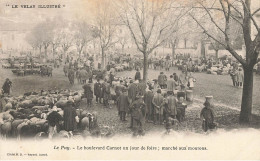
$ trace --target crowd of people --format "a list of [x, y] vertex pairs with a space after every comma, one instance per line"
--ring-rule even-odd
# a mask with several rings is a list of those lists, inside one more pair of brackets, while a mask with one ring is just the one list
[[[87, 103], [88, 107], [94, 107], [92, 101], [95, 95], [95, 100], [96, 104], [102, 104], [106, 108], [112, 108], [109, 100], [114, 100], [117, 108], [119, 119], [123, 122], [127, 122], [127, 115], [130, 119], [130, 127], [133, 131], [134, 136], [140, 135], [144, 135], [144, 123], [153, 123], [156, 125], [164, 125], [168, 131], [177, 124], [185, 119], [185, 111], [187, 107], [187, 101], [186, 90], [193, 90], [195, 79], [192, 74], [183, 70], [179, 76], [175, 73], [174, 73], [168, 77], [162, 72], [158, 75], [158, 79], [151, 81], [144, 82], [141, 78], [141, 72], [137, 69], [134, 79], [129, 80], [131, 81], [127, 84], [122, 80], [112, 89], [111, 83], [111, 79], [100, 80], [99, 77], [94, 84], [94, 91], [90, 82], [83, 85], [84, 95], [87, 99]], [[209, 129], [213, 127], [211, 123], [214, 118], [213, 112], [208, 111], [212, 111], [210, 103], [206, 100], [205, 107], [200, 116], [205, 119]], [[116, 95], [111, 94], [113, 89]]]
[[[78, 59], [73, 61], [71, 58], [67, 58], [63, 69], [65, 76], [67, 76], [71, 84], [74, 84], [75, 75], [80, 85], [81, 83], [84, 91], [81, 98], [86, 98], [87, 102], [86, 106], [89, 108], [95, 108], [97, 104], [101, 104], [105, 108], [112, 108], [111, 104], [111, 100], [113, 100], [117, 108], [119, 120], [127, 123], [129, 120], [129, 128], [131, 128], [134, 136], [143, 135], [145, 134], [144, 127], [145, 123], [152, 123], [156, 125], [164, 126], [168, 132], [177, 127], [179, 123], [185, 120], [185, 111], [188, 106], [187, 102], [188, 98], [187, 91], [192, 91], [194, 88], [194, 83], [196, 80], [193, 76], [190, 68], [182, 68], [181, 74], [174, 73], [168, 77], [162, 70], [156, 79], [146, 81], [142, 79], [139, 66], [137, 64], [135, 76], [127, 82], [121, 78], [118, 84], [113, 84], [115, 77], [115, 71], [112, 66], [104, 77], [99, 68], [94, 80], [93, 75], [93, 60], [82, 61]], [[217, 126], [214, 122], [214, 110], [211, 102], [207, 98], [200, 115], [202, 120], [203, 130], [213, 129]], [[68, 120], [64, 124], [65, 130], [71, 133], [75, 130], [74, 123], [77, 120], [73, 101], [68, 101], [66, 106], [64, 106], [64, 120]], [[49, 132], [52, 136], [57, 130], [55, 126], [61, 119], [57, 114], [56, 106], [53, 106], [53, 113], [49, 114], [47, 118], [49, 122]], [[10, 95], [10, 90], [13, 83], [7, 78], [2, 88], [4, 94]], [[169, 64], [165, 66], [167, 71], [170, 66]], [[94, 98], [96, 103], [92, 103]], [[112, 94], [114, 90], [116, 94]], [[72, 106], [74, 108], [66, 108]], [[241, 85], [240, 83], [236, 84], [237, 85]]]

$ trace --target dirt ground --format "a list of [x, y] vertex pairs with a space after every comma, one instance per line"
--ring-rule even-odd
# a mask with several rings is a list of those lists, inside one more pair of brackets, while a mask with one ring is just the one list
[[[208, 95], [213, 95], [215, 107], [214, 108], [216, 116], [216, 121], [219, 125], [218, 128], [229, 130], [236, 128], [245, 128], [238, 124], [239, 112], [241, 100], [242, 90], [232, 86], [232, 83], [229, 75], [224, 76], [216, 75], [211, 75], [203, 73], [193, 73], [196, 80], [194, 92], [194, 101], [190, 104], [186, 110], [186, 117], [185, 121], [181, 123], [178, 130], [181, 131], [190, 131], [198, 133], [203, 133], [201, 126], [201, 121], [198, 117], [203, 106], [204, 97]], [[39, 91], [42, 89], [46, 90], [51, 89], [65, 89], [82, 90], [81, 84], [70, 85], [67, 77], [65, 77], [62, 68], [54, 69], [53, 73], [53, 77], [43, 77], [35, 75], [21, 77], [13, 74], [10, 69], [4, 69], [0, 68], [0, 86], [4, 83], [5, 78], [9, 78], [13, 83], [12, 94], [17, 96], [30, 91]], [[129, 118], [127, 122], [120, 122], [115, 105], [111, 102], [112, 109], [104, 108], [103, 105], [98, 104], [97, 105], [93, 99], [93, 107], [87, 109], [91, 112], [96, 111], [98, 114], [98, 121], [100, 125], [107, 125], [114, 128], [115, 133], [120, 134], [131, 135], [131, 131], [128, 127], [130, 123]], [[257, 98], [260, 96], [260, 76], [256, 75], [254, 78], [253, 114], [250, 127], [260, 129], [260, 99]], [[165, 127], [162, 125], [155, 125], [152, 123], [146, 123], [144, 128], [146, 132], [161, 132], [165, 131]], [[135, 71], [130, 71], [128, 72], [123, 72], [117, 73], [117, 76], [127, 76], [134, 77]], [[157, 78], [160, 70], [155, 71], [150, 69], [149, 74], [149, 79]], [[179, 73], [176, 68], [172, 68], [169, 72], [165, 72], [168, 76], [174, 72]], [[81, 104], [81, 108], [86, 108], [86, 100], [83, 100]]]

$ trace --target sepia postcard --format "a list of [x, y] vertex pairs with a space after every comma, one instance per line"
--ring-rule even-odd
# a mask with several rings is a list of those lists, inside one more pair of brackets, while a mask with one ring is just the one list
[[254, 0], [0, 0], [0, 160], [260, 160], [260, 56], [260, 0]]

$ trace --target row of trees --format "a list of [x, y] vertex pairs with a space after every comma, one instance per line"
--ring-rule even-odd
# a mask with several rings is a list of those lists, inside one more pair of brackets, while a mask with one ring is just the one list
[[[107, 51], [116, 44], [121, 44], [123, 50], [126, 41], [132, 41], [138, 52], [142, 53], [144, 66], [143, 75], [143, 79], [147, 81], [148, 71], [148, 57], [155, 49], [167, 43], [171, 43], [174, 55], [176, 45], [179, 39], [192, 35], [194, 39], [200, 37], [200, 39], [206, 36], [210, 41], [217, 54], [218, 50], [223, 48], [229, 51], [242, 65], [244, 69], [244, 81], [240, 120], [241, 123], [248, 123], [250, 120], [252, 109], [253, 79], [253, 68], [257, 61], [260, 43], [259, 28], [254, 16], [260, 11], [259, 7], [252, 11], [251, 6], [251, 0], [195, 0], [191, 1], [169, 0], [102, 0], [98, 1], [93, 1], [93, 5], [92, 20], [88, 19], [88, 23], [83, 21], [66, 25], [57, 20], [47, 21], [37, 25], [28, 37], [28, 41], [34, 48], [45, 49], [45, 55], [50, 45], [54, 54], [57, 47], [61, 47], [65, 54], [72, 45], [75, 45], [80, 56], [83, 49], [89, 42], [93, 41], [99, 46], [102, 57], [102, 66], [105, 66], [104, 61]], [[239, 42], [245, 44], [246, 52], [246, 59], [239, 56], [235, 49], [235, 45]], [[117, 29], [124, 29], [124, 36], [120, 35]], [[252, 35], [252, 25], [253, 25], [257, 33]]]
[[97, 32], [94, 27], [90, 25], [85, 22], [69, 22], [64, 20], [59, 17], [57, 17], [51, 20], [49, 19], [36, 25], [29, 34], [28, 34], [26, 38], [27, 42], [31, 45], [33, 49], [38, 49], [40, 53], [40, 56], [42, 56], [42, 49], [44, 50], [43, 54], [47, 55], [48, 49], [52, 52], [54, 58], [58, 48], [60, 48], [64, 54], [66, 54], [70, 48], [74, 46], [79, 54], [79, 56], [81, 56], [83, 49], [86, 45], [97, 37]]

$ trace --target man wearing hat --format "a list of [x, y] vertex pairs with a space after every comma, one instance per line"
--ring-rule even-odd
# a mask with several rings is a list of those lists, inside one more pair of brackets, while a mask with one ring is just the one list
[[153, 121], [153, 116], [154, 108], [152, 102], [154, 95], [151, 89], [146, 89], [146, 91], [144, 95], [144, 101], [146, 105], [146, 121], [149, 122]]
[[123, 82], [123, 80], [120, 80], [120, 84], [116, 85], [115, 89], [116, 97], [116, 101], [120, 95], [121, 94], [124, 87]]
[[174, 81], [178, 83], [179, 81], [178, 75], [175, 73], [173, 73], [173, 79], [176, 80]]
[[129, 104], [129, 100], [127, 95], [127, 91], [124, 87], [122, 90], [122, 92], [119, 96], [118, 99], [118, 103], [117, 103], [120, 116], [120, 120], [122, 121], [126, 121], [126, 112], [128, 111], [130, 103]]
[[176, 88], [177, 84], [178, 86], [177, 82], [174, 81], [176, 80], [174, 80], [172, 75], [171, 75], [169, 80], [167, 80], [167, 94], [173, 93]]
[[133, 83], [133, 80], [130, 80], [130, 84], [128, 90], [128, 97], [130, 101], [131, 104], [134, 100], [135, 101], [138, 90], [137, 84]]
[[10, 78], [6, 78], [6, 80], [3, 85], [2, 87], [3, 95], [5, 94], [10, 95], [10, 91], [12, 86], [12, 82], [8, 79]]
[[159, 124], [157, 123], [161, 124], [162, 123], [163, 113], [164, 98], [163, 97], [161, 94], [161, 89], [158, 89], [156, 94], [154, 96], [152, 102], [154, 106], [154, 124]]
[[166, 86], [167, 76], [162, 72], [160, 72], [160, 75], [158, 77], [158, 83], [163, 90]]
[[185, 117], [185, 113], [187, 106], [186, 102], [185, 104], [184, 101], [184, 97], [180, 97], [177, 102], [177, 119], [179, 122], [183, 121]]
[[98, 78], [96, 83], [94, 85], [94, 94], [96, 98], [96, 103], [99, 103], [97, 102], [101, 103], [102, 95], [102, 86], [100, 82], [100, 79]]
[[87, 98], [87, 103], [88, 107], [91, 107], [92, 106], [93, 92], [92, 87], [91, 89], [91, 85], [92, 84], [88, 83], [82, 86], [84, 87], [82, 87], [84, 90], [84, 97]]
[[70, 68], [68, 72], [68, 78], [71, 85], [75, 84], [74, 83], [74, 79], [76, 78], [74, 78], [75, 76], [75, 72], [73, 68]]
[[200, 118], [201, 118], [203, 122], [202, 125], [203, 129], [205, 132], [209, 129], [213, 129], [216, 128], [216, 124], [214, 122], [215, 115], [210, 102], [206, 100], [204, 104], [204, 108], [202, 110], [200, 114]]
[[132, 126], [134, 133], [133, 135], [135, 136], [140, 135], [144, 135], [144, 131], [143, 128], [145, 120], [146, 106], [143, 100], [142, 96], [138, 95], [136, 100], [134, 101], [130, 107], [132, 120], [131, 119], [132, 125]]
[[135, 80], [140, 80], [141, 78], [141, 74], [138, 68], [137, 68], [135, 76]]
[[165, 112], [166, 110], [166, 119], [168, 119], [170, 117], [174, 119], [176, 118], [177, 112], [177, 101], [175, 97], [173, 96], [173, 92], [169, 93], [169, 94], [166, 100], [166, 104], [167, 104], [166, 108]]

